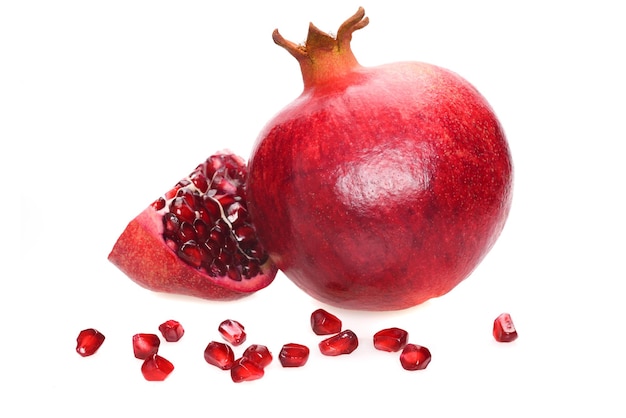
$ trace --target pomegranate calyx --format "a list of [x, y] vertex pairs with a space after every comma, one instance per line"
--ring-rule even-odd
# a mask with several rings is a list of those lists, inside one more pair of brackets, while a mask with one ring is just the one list
[[341, 25], [337, 32], [336, 38], [324, 32], [310, 22], [307, 39], [302, 46], [283, 38], [278, 29], [274, 30], [272, 37], [275, 43], [289, 52], [300, 64], [305, 89], [346, 74], [360, 66], [351, 50], [350, 44], [353, 32], [366, 26], [370, 22], [361, 6], [358, 11]]

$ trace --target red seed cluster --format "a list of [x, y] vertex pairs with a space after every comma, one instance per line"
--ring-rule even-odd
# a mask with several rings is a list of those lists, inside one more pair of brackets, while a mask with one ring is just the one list
[[170, 248], [184, 261], [195, 268], [202, 269], [213, 277], [227, 277], [236, 281], [252, 278], [261, 272], [260, 266], [267, 261], [268, 255], [259, 242], [248, 215], [245, 186], [247, 173], [245, 162], [234, 155], [218, 154], [210, 157], [202, 163], [186, 178], [177, 183], [175, 187], [163, 196], [155, 201], [152, 206], [157, 210], [166, 210], [163, 216], [164, 238]]
[[[234, 350], [246, 341], [247, 335], [242, 324], [234, 319], [225, 319], [216, 329], [226, 342], [210, 341], [204, 351], [204, 358], [207, 363], [219, 369], [229, 372], [232, 381], [237, 383], [261, 379], [265, 373], [265, 369], [273, 362], [273, 355], [267, 346], [260, 344], [250, 344], [238, 356]], [[375, 349], [387, 352], [401, 352], [399, 358], [402, 368], [409, 371], [424, 370], [431, 363], [432, 355], [427, 347], [408, 342], [408, 331], [393, 326], [376, 332], [373, 337], [373, 345]], [[320, 353], [325, 356], [349, 355], [359, 347], [358, 336], [350, 329], [342, 329], [342, 321], [334, 315], [319, 308], [311, 316], [311, 327], [316, 335], [331, 335], [318, 343]], [[141, 372], [146, 381], [163, 381], [173, 372], [174, 366], [170, 361], [160, 355], [161, 341], [155, 333], [138, 333], [132, 336], [132, 347], [135, 358], [142, 360]], [[306, 345], [292, 342], [283, 345], [278, 356], [282, 368], [295, 368], [304, 366], [309, 359], [310, 351]], [[103, 343], [105, 336], [96, 330], [89, 327], [78, 334], [76, 351], [83, 357], [93, 355]], [[511, 342], [517, 338], [517, 333], [509, 314], [503, 313], [494, 320], [493, 335], [498, 342]], [[158, 327], [165, 340], [169, 342], [179, 341], [185, 332], [179, 321], [167, 320]]]

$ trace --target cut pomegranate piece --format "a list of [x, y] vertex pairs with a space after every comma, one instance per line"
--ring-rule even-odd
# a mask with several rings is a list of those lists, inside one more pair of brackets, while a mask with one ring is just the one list
[[132, 340], [134, 356], [138, 359], [144, 360], [149, 357], [157, 353], [160, 345], [160, 341], [159, 337], [155, 334], [138, 333], [133, 336]]
[[[265, 287], [271, 283], [276, 275], [277, 269], [269, 259], [268, 254], [258, 240], [247, 209], [246, 190], [247, 168], [244, 160], [228, 151], [223, 151], [210, 157], [196, 167], [194, 171], [153, 203], [131, 221], [116, 242], [108, 258], [114, 264], [130, 278], [142, 286], [155, 291], [183, 294], [216, 300], [229, 300], [241, 298]], [[128, 187], [134, 187], [132, 180]]]
[[497, 342], [511, 342], [517, 339], [518, 335], [510, 314], [506, 313], [503, 313], [495, 319], [493, 327], [493, 335]]
[[322, 354], [328, 356], [335, 356], [352, 353], [358, 346], [358, 339], [355, 333], [350, 330], [345, 330], [336, 335], [335, 335], [324, 340], [319, 343], [319, 347]]
[[342, 322], [339, 318], [323, 309], [318, 309], [311, 314], [311, 327], [315, 334], [320, 335], [328, 335], [335, 334], [341, 331], [342, 327]]
[[94, 354], [100, 347], [103, 343], [105, 339], [104, 335], [95, 329], [91, 328], [80, 331], [80, 332], [77, 338], [77, 343], [76, 350], [78, 354], [84, 357], [90, 356]]
[[402, 367], [406, 370], [412, 371], [425, 369], [431, 361], [431, 354], [429, 350], [425, 347], [414, 344], [407, 344], [404, 348], [400, 356], [400, 360]]
[[204, 357], [207, 362], [208, 363], [217, 367], [223, 370], [229, 370], [234, 363], [234, 353], [231, 347], [227, 344], [219, 342], [211, 341], [207, 346], [204, 352]]
[[228, 319], [219, 324], [218, 330], [225, 340], [235, 346], [238, 346], [245, 342], [247, 335], [242, 324], [237, 321]]
[[308, 359], [310, 352], [309, 348], [305, 345], [294, 343], [288, 343], [283, 346], [279, 354], [279, 361], [283, 367], [301, 367], [305, 365]]
[[242, 355], [242, 357], [246, 358], [251, 361], [258, 365], [259, 367], [264, 368], [272, 362], [273, 357], [269, 349], [265, 345], [253, 344], [246, 349]]
[[141, 371], [145, 379], [149, 381], [161, 381], [165, 380], [174, 369], [174, 367], [172, 363], [166, 359], [156, 354], [153, 354], [145, 359], [141, 367]]
[[373, 338], [373, 342], [376, 349], [389, 352], [398, 352], [406, 346], [408, 338], [408, 332], [399, 328], [394, 327], [392, 328], [384, 329], [376, 333]]
[[236, 383], [255, 380], [262, 378], [264, 375], [264, 369], [256, 364], [255, 362], [243, 357], [236, 361], [233, 365], [230, 370], [231, 374], [231, 379]]
[[184, 329], [181, 324], [177, 321], [173, 320], [168, 320], [160, 325], [159, 329], [163, 336], [166, 341], [171, 342], [176, 342], [180, 340], [184, 334]]

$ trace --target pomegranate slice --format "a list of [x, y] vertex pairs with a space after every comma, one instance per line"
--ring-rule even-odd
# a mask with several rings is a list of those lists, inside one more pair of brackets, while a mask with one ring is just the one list
[[503, 313], [495, 319], [493, 327], [493, 335], [497, 342], [511, 342], [517, 339], [518, 335], [510, 314], [506, 313]]
[[95, 329], [91, 328], [80, 331], [80, 332], [77, 338], [77, 343], [76, 350], [78, 354], [84, 357], [90, 356], [94, 354], [98, 350], [105, 340], [105, 336], [101, 333]]
[[335, 356], [352, 353], [358, 346], [358, 339], [355, 333], [350, 330], [345, 330], [336, 335], [335, 335], [324, 340], [319, 343], [319, 348], [322, 354], [328, 356]]
[[283, 367], [301, 367], [305, 365], [308, 360], [310, 352], [309, 348], [305, 345], [294, 343], [288, 343], [283, 346], [279, 354], [279, 361]]
[[373, 338], [373, 342], [376, 349], [389, 352], [398, 352], [406, 346], [408, 338], [408, 332], [402, 329], [394, 327], [392, 328], [384, 329], [376, 333]]
[[144, 360], [152, 355], [157, 354], [160, 344], [160, 338], [155, 334], [139, 333], [132, 336], [132, 341], [134, 356], [138, 359]]
[[273, 357], [267, 346], [258, 344], [253, 344], [246, 349], [242, 355], [244, 357], [258, 365], [259, 367], [264, 368], [272, 362]]
[[238, 346], [245, 342], [247, 335], [242, 324], [237, 321], [228, 319], [222, 322], [218, 327], [218, 330], [225, 340], [235, 346]]
[[320, 335], [326, 335], [335, 334], [341, 331], [342, 327], [342, 322], [339, 318], [323, 309], [318, 309], [311, 314], [311, 327], [315, 334]]
[[400, 356], [400, 360], [402, 367], [406, 370], [412, 371], [425, 369], [431, 361], [431, 354], [429, 350], [425, 347], [414, 344], [407, 344], [404, 348]]
[[217, 367], [223, 370], [229, 370], [234, 363], [234, 353], [231, 347], [227, 344], [219, 342], [211, 341], [207, 346], [204, 352], [204, 357], [207, 362], [208, 363]]
[[174, 367], [172, 363], [166, 359], [156, 354], [153, 354], [145, 359], [141, 367], [141, 371], [145, 379], [149, 381], [161, 381], [165, 380], [174, 369]]
[[273, 281], [277, 271], [256, 236], [256, 232], [247, 211], [246, 194], [247, 169], [244, 160], [228, 151], [223, 151], [210, 157], [129, 223], [113, 247], [108, 259], [133, 280], [142, 286], [155, 291], [183, 294], [216, 300], [230, 300], [240, 298], [265, 287]]
[[236, 383], [255, 380], [262, 378], [264, 375], [264, 369], [249, 359], [244, 357], [239, 358], [231, 368], [231, 379]]
[[176, 342], [180, 340], [184, 334], [184, 329], [181, 324], [177, 321], [173, 320], [168, 320], [160, 325], [159, 329], [163, 336], [166, 341], [171, 342]]

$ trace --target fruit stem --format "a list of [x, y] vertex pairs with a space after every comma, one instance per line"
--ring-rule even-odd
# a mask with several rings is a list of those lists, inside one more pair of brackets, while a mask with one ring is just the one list
[[339, 27], [336, 38], [323, 32], [310, 22], [307, 41], [302, 46], [283, 38], [278, 29], [274, 30], [272, 37], [275, 43], [288, 51], [299, 63], [301, 68], [305, 90], [309, 88], [348, 73], [360, 66], [353, 54], [350, 45], [353, 32], [366, 26], [370, 22], [361, 6], [357, 12]]

